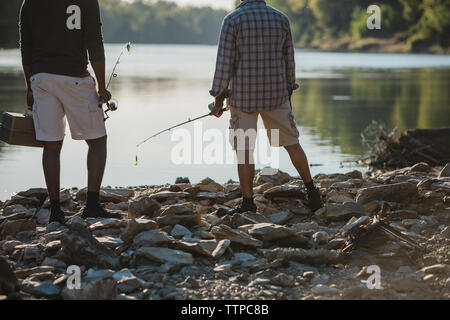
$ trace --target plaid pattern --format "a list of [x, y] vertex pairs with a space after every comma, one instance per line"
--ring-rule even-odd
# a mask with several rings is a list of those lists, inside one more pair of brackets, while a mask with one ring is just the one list
[[289, 98], [291, 92], [299, 87], [295, 82], [295, 67], [294, 48], [289, 20], [285, 15], [269, 6], [267, 6], [264, 0], [244, 0], [236, 10], [224, 18], [219, 44], [216, 68], [211, 95], [216, 97], [230, 89], [229, 105], [244, 112], [255, 112], [268, 111], [280, 108]]

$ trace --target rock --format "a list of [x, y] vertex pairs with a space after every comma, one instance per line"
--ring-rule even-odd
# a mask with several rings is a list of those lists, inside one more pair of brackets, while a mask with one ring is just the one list
[[438, 178], [443, 178], [450, 177], [450, 163], [447, 163], [444, 168], [443, 168], [439, 174]]
[[312, 235], [311, 240], [315, 243], [319, 245], [324, 244], [326, 244], [328, 241], [329, 237], [328, 233], [327, 233], [323, 231], [318, 231]]
[[436, 264], [426, 267], [422, 268], [421, 271], [426, 274], [430, 274], [443, 273], [450, 269], [448, 265], [444, 264]]
[[333, 183], [330, 187], [332, 189], [350, 189], [359, 188], [362, 186], [363, 182], [361, 179], [349, 179], [349, 180], [338, 182]]
[[170, 225], [180, 224], [185, 226], [189, 226], [196, 225], [200, 223], [200, 216], [193, 212], [192, 208], [182, 204], [172, 205], [167, 207], [162, 211], [161, 215], [156, 218], [156, 222], [161, 226]]
[[89, 229], [92, 231], [104, 229], [119, 228], [125, 226], [126, 222], [123, 220], [116, 219], [112, 218], [102, 218], [101, 219], [97, 219], [93, 220], [99, 220], [89, 226]]
[[333, 250], [319, 249], [312, 249], [308, 250], [296, 248], [277, 248], [273, 249], [258, 249], [267, 259], [272, 260], [280, 259], [290, 261], [295, 261], [306, 264], [311, 265], [322, 265], [320, 264], [333, 265], [339, 263], [342, 257], [338, 252]]
[[49, 257], [47, 257], [43, 260], [42, 265], [43, 266], [50, 266], [56, 268], [64, 269], [64, 271], [67, 267], [67, 265], [62, 261], [61, 260]]
[[55, 268], [51, 266], [39, 266], [37, 267], [30, 268], [24, 269], [19, 269], [15, 270], [15, 275], [20, 279], [24, 279], [31, 276], [32, 275], [40, 273], [51, 272], [53, 272]]
[[293, 214], [288, 210], [289, 211], [284, 211], [271, 214], [267, 217], [270, 222], [276, 224], [284, 224], [293, 217]]
[[247, 212], [245, 213], [235, 213], [231, 218], [231, 225], [233, 228], [237, 228], [243, 225], [250, 224], [262, 223], [266, 223], [270, 222], [267, 217], [263, 215], [258, 213]]
[[203, 192], [198, 192], [195, 196], [196, 199], [199, 200], [214, 200], [218, 197], [218, 193], [207, 192], [201, 191]]
[[426, 163], [425, 162], [421, 162], [412, 166], [410, 169], [411, 172], [420, 172], [427, 173], [431, 171], [431, 167]]
[[49, 297], [56, 296], [60, 294], [60, 291], [59, 287], [55, 286], [51, 281], [46, 281], [42, 282], [31, 280], [24, 280], [21, 285], [21, 290], [35, 296], [42, 297]]
[[156, 200], [160, 202], [166, 201], [167, 199], [174, 198], [185, 198], [189, 196], [190, 196], [190, 194], [186, 192], [177, 192], [164, 191], [156, 193], [150, 195], [150, 199], [152, 199]]
[[86, 230], [86, 232], [74, 231], [70, 231], [63, 235], [61, 239], [61, 256], [67, 265], [84, 265], [88, 267], [92, 267], [96, 266], [115, 269], [119, 267], [119, 260], [112, 250], [102, 244]]
[[380, 200], [398, 202], [409, 202], [410, 200], [418, 197], [418, 193], [417, 186], [413, 184], [405, 182], [386, 185], [384, 185], [365, 188], [359, 190], [356, 198], [356, 202], [362, 205], [367, 203], [373, 200]]
[[118, 291], [117, 286], [117, 282], [112, 279], [100, 279], [102, 280], [91, 281], [87, 282], [83, 280], [80, 290], [69, 289], [65, 286], [60, 295], [66, 300], [113, 300], [117, 295]]
[[144, 218], [141, 218], [137, 219], [133, 219], [129, 220], [126, 226], [124, 231], [122, 232], [121, 239], [126, 242], [131, 242], [137, 234], [142, 233], [140, 232], [156, 229], [158, 228], [158, 224], [153, 220], [148, 219]]
[[358, 218], [354, 217], [352, 217], [342, 229], [346, 232], [347, 232], [352, 229], [361, 225], [369, 222], [370, 218], [369, 216], [362, 216]]
[[116, 281], [117, 281], [118, 287], [119, 292], [126, 293], [130, 293], [137, 290], [138, 289], [142, 286], [143, 286], [144, 282], [136, 277], [129, 269], [124, 269], [120, 271], [113, 274], [112, 278]]
[[29, 217], [33, 215], [34, 214], [34, 210], [32, 209], [28, 209], [22, 205], [18, 204], [14, 205], [12, 205], [5, 208], [4, 208], [2, 217], [8, 217], [18, 213], [24, 213], [25, 216]]
[[147, 216], [152, 217], [158, 212], [161, 207], [161, 206], [157, 200], [151, 199], [147, 196], [142, 196], [134, 200], [132, 200], [129, 205], [128, 213], [128, 217], [130, 218], [134, 218], [139, 217], [146, 215]]
[[291, 185], [287, 184], [289, 185], [284, 185], [276, 186], [267, 190], [263, 193], [264, 197], [268, 199], [281, 198], [296, 198], [303, 199], [305, 198], [305, 194], [304, 192], [299, 186], [295, 185]]
[[340, 291], [338, 289], [331, 287], [326, 286], [322, 284], [317, 284], [313, 289], [314, 294], [319, 295], [331, 295], [336, 294]]
[[182, 177], [178, 177], [175, 182], [175, 184], [190, 184], [190, 182], [189, 178], [185, 177], [184, 178]]
[[253, 191], [255, 195], [262, 194], [266, 191], [274, 187], [271, 183], [265, 183], [263, 184], [253, 188]]
[[359, 217], [365, 214], [365, 210], [363, 206], [357, 203], [353, 202], [346, 202], [342, 204], [336, 203], [328, 203], [322, 208], [318, 210], [315, 214], [318, 218], [325, 219], [332, 221], [346, 220], [354, 216]]
[[177, 224], [172, 228], [171, 233], [171, 235], [175, 238], [191, 237], [192, 236], [192, 232], [184, 226]]
[[164, 264], [181, 265], [188, 265], [193, 264], [194, 260], [191, 254], [179, 250], [175, 250], [166, 248], [148, 247], [140, 247], [136, 252], [137, 257], [141, 257], [152, 261]]
[[345, 175], [349, 177], [349, 178], [356, 179], [362, 179], [363, 177], [363, 175], [361, 171], [357, 170], [353, 170], [353, 171], [346, 173]]
[[22, 242], [17, 240], [12, 240], [6, 241], [1, 242], [1, 250], [9, 254], [14, 251], [17, 245], [18, 246], [22, 244]]
[[162, 231], [158, 229], [154, 229], [156, 230], [143, 231], [145, 232], [140, 233], [134, 238], [133, 242], [133, 246], [136, 248], [145, 246], [148, 247], [158, 246], [167, 244], [174, 241], [174, 239], [165, 232]]
[[266, 183], [270, 183], [275, 186], [281, 185], [286, 183], [292, 180], [292, 177], [288, 174], [279, 170], [278, 169], [276, 174], [265, 175], [264, 173], [267, 172], [262, 170], [257, 173], [255, 177], [255, 181], [256, 185], [260, 185]]
[[69, 220], [67, 224], [69, 228], [78, 230], [82, 230], [86, 228], [87, 226], [85, 220], [78, 216], [74, 216]]
[[6, 236], [14, 236], [18, 233], [24, 231], [34, 231], [36, 228], [36, 224], [34, 220], [32, 219], [18, 219], [20, 220], [7, 221], [3, 223], [2, 232], [2, 237], [6, 239]]
[[219, 258], [223, 255], [230, 245], [231, 243], [231, 241], [227, 239], [223, 240], [220, 240], [213, 252], [211, 254], [213, 258]]
[[229, 226], [223, 225], [219, 225], [221, 226], [216, 226], [211, 229], [211, 233], [218, 239], [229, 239], [233, 243], [242, 245], [246, 246], [257, 247], [261, 247], [263, 243], [259, 240], [258, 240], [244, 232], [230, 228]]
[[5, 202], [4, 207], [6, 207], [14, 205], [33, 206], [39, 206], [41, 202], [39, 199], [35, 198], [31, 197], [33, 198], [24, 197], [19, 195], [15, 195], [17, 196], [14, 196], [9, 200]]
[[44, 209], [42, 209], [38, 211], [35, 216], [36, 220], [39, 225], [44, 225], [48, 224], [50, 216], [50, 210]]
[[243, 231], [249, 234], [254, 237], [267, 241], [285, 238], [295, 235], [295, 230], [290, 228], [285, 227], [280, 225], [269, 223], [260, 223], [258, 224], [252, 224], [246, 225], [239, 227], [239, 230]]
[[47, 189], [43, 188], [32, 188], [25, 191], [19, 192], [18, 195], [23, 197], [30, 198], [36, 198], [42, 200], [40, 201], [44, 201], [48, 194], [47, 191]]
[[0, 256], [0, 294], [8, 294], [12, 293], [16, 291], [18, 287], [18, 281], [16, 276], [13, 270], [10, 265], [6, 259]]
[[[118, 189], [102, 188], [100, 191], [99, 198], [100, 202], [107, 203], [105, 202], [119, 203], [128, 201], [128, 199], [134, 196], [134, 191], [130, 189]], [[88, 189], [84, 188], [77, 192], [76, 197], [77, 201], [85, 201], [87, 197], [87, 190]]]
[[120, 238], [116, 237], [108, 236], [105, 236], [101, 237], [96, 237], [97, 241], [102, 244], [113, 250], [123, 244], [123, 242]]
[[354, 200], [354, 196], [351, 194], [347, 192], [333, 189], [334, 190], [329, 191], [326, 196], [327, 198], [327, 202], [335, 202], [340, 203], [349, 202], [353, 202]]
[[204, 179], [199, 183], [195, 185], [195, 186], [199, 188], [199, 191], [212, 192], [210, 193], [224, 192], [224, 187], [216, 182], [209, 178], [205, 178], [207, 179]]

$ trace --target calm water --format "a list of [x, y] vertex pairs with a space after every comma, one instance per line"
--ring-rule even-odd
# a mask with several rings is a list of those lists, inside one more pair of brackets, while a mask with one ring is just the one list
[[[345, 172], [358, 167], [354, 161], [367, 151], [360, 143], [360, 133], [373, 120], [379, 120], [391, 127], [396, 126], [400, 129], [450, 126], [450, 56], [377, 54], [325, 53], [297, 51], [297, 75], [302, 88], [295, 93], [292, 103], [301, 135], [301, 141], [312, 163], [323, 165], [312, 168], [313, 173]], [[114, 80], [111, 90], [119, 102], [119, 111], [113, 113], [107, 123], [109, 135], [109, 157], [103, 185], [123, 186], [173, 183], [177, 176], [187, 176], [194, 182], [208, 176], [220, 182], [238, 178], [234, 165], [174, 165], [170, 153], [179, 142], [172, 141], [170, 133], [161, 136], [140, 148], [139, 153], [140, 162], [138, 167], [133, 166], [137, 143], [154, 133], [169, 126], [207, 112], [206, 107], [212, 100], [208, 93], [214, 70], [216, 48], [212, 46], [148, 45], [135, 45], [130, 56], [124, 56], [118, 70], [119, 77]], [[8, 199], [12, 193], [32, 187], [45, 186], [41, 165], [41, 149], [15, 147], [0, 143], [0, 200]], [[24, 87], [20, 67], [19, 50], [0, 51], [0, 111], [23, 111], [25, 103]], [[87, 147], [84, 142], [74, 142], [68, 134], [62, 153], [62, 187], [84, 187], [87, 177], [85, 168]], [[229, 114], [220, 119], [210, 118], [201, 122], [203, 130], [217, 128], [224, 133], [228, 126]], [[281, 150], [280, 169], [296, 175], [284, 150]], [[108, 65], [112, 65], [122, 46], [107, 45]], [[186, 129], [194, 133], [194, 125], [187, 125]]]

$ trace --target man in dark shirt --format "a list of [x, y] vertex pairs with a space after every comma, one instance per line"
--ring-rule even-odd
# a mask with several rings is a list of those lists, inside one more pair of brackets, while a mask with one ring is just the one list
[[[66, 118], [69, 123], [72, 138], [76, 140], [85, 140], [89, 146], [88, 157], [88, 190], [86, 206], [82, 217], [121, 217], [117, 214], [108, 212], [99, 204], [99, 192], [106, 162], [107, 137], [102, 110], [98, 104], [111, 100], [111, 95], [105, 87], [105, 58], [98, 0], [23, 0], [20, 16], [20, 27], [22, 62], [27, 89], [27, 105], [32, 108], [37, 140], [44, 141], [43, 162], [44, 173], [51, 204], [50, 222], [56, 221], [64, 224], [64, 213], [61, 209], [59, 197], [60, 187], [60, 154], [65, 134]], [[89, 60], [96, 76], [98, 88], [97, 93], [95, 80], [86, 69]]]

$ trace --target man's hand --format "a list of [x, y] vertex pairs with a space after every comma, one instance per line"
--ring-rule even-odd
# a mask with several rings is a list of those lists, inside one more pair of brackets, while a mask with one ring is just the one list
[[224, 104], [225, 94], [223, 94], [215, 98], [215, 108], [212, 113], [215, 117], [220, 118], [221, 117], [223, 113], [222, 111]]
[[34, 99], [33, 93], [31, 89], [28, 89], [27, 92], [27, 97], [26, 97], [28, 109], [31, 110], [33, 109]]
[[98, 92], [99, 98], [104, 103], [106, 103], [110, 101], [112, 96], [111, 95], [111, 94], [107, 89], [103, 88], [101, 90], [100, 88]]

